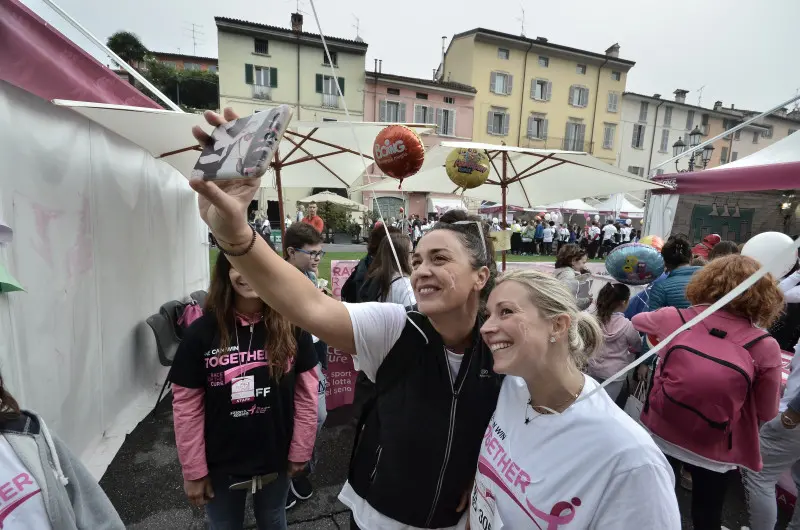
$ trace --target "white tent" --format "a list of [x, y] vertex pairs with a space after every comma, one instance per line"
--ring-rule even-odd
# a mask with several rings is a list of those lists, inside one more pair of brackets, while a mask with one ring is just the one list
[[598, 209], [590, 205], [581, 199], [571, 199], [573, 200], [564, 201], [557, 203], [555, 203], [540, 207], [535, 207], [534, 210], [539, 211], [546, 211], [557, 210], [563, 213], [574, 213], [581, 214], [586, 213], [593, 214], [598, 213]]
[[320, 203], [329, 203], [343, 206], [352, 210], [363, 211], [361, 212], [368, 210], [364, 205], [351, 200], [329, 191], [325, 191], [297, 200], [301, 203], [308, 204], [313, 202]]
[[644, 209], [633, 204], [625, 198], [622, 193], [617, 193], [612, 195], [607, 199], [595, 205], [594, 209], [603, 214], [610, 215], [618, 215], [624, 218], [644, 218]]
[[[505, 203], [530, 208], [538, 204], [548, 204], [591, 195], [605, 195], [618, 192], [639, 191], [667, 186], [622, 171], [601, 161], [587, 153], [550, 150], [539, 150], [470, 142], [444, 142], [426, 153], [426, 159], [420, 172], [402, 181], [402, 189], [406, 192], [423, 192], [451, 194], [457, 192], [456, 185], [449, 180], [443, 166], [447, 156], [454, 148], [468, 148], [485, 150], [491, 159], [490, 175], [486, 183], [476, 188], [464, 191], [464, 196], [503, 204], [505, 190]], [[392, 187], [393, 179], [385, 179], [360, 188], [364, 190], [384, 190]]]

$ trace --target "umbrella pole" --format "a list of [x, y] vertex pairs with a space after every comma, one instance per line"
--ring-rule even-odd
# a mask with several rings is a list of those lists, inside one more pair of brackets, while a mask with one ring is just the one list
[[[501, 190], [502, 196], [501, 227], [505, 225], [507, 214], [507, 189], [506, 185], [507, 173], [507, 151], [502, 151], [502, 167]], [[502, 252], [502, 271], [506, 272], [506, 251], [505, 248]]]
[[285, 238], [285, 233], [286, 229], [283, 197], [281, 179], [281, 164], [279, 156], [278, 149], [276, 148], [274, 156], [273, 168], [275, 172], [277, 193], [278, 194], [279, 210], [280, 221], [281, 239], [281, 246], [283, 252], [283, 242]]

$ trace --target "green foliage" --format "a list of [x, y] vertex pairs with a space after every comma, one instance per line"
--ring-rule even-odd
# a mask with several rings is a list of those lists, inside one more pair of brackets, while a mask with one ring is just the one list
[[373, 210], [368, 210], [365, 214], [366, 218], [370, 219], [371, 220], [373, 225], [374, 225], [374, 223], [380, 220], [380, 216], [378, 212]]
[[330, 228], [335, 232], [347, 232], [350, 221], [350, 210], [343, 206], [330, 203], [321, 203], [319, 206], [319, 215], [324, 220], [326, 228]]
[[148, 51], [136, 34], [126, 31], [117, 31], [108, 38], [106, 45], [122, 59], [132, 66], [136, 66], [140, 62], [144, 61]]
[[356, 222], [350, 222], [348, 226], [348, 233], [352, 236], [357, 237], [361, 235], [362, 227], [361, 225]]
[[[173, 101], [177, 103], [185, 110], [192, 112], [196, 110], [214, 110], [218, 108], [218, 95], [219, 79], [217, 73], [213, 72], [196, 70], [178, 70], [171, 66], [162, 63], [149, 55], [145, 61], [145, 67], [144, 76], [157, 88]], [[154, 100], [159, 101], [145, 89], [144, 89]]]

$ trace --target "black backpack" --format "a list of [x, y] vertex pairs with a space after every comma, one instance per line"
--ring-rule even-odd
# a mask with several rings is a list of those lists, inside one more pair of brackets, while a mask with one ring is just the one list
[[[380, 302], [379, 289], [379, 282], [374, 279], [366, 279], [358, 293], [357, 300], [358, 303], [367, 302]], [[399, 275], [397, 278], [393, 279], [390, 285], [403, 278]]]
[[361, 259], [356, 267], [343, 285], [340, 293], [340, 297], [343, 302], [354, 303], [359, 302], [358, 297], [366, 278], [367, 273], [371, 258], [367, 256]]

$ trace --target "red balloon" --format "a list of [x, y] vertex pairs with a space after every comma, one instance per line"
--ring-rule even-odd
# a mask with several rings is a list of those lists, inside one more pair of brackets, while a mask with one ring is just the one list
[[375, 163], [381, 170], [386, 175], [400, 180], [401, 185], [403, 179], [418, 173], [424, 161], [424, 146], [420, 138], [415, 131], [403, 125], [390, 125], [383, 129], [376, 137], [373, 149]]

